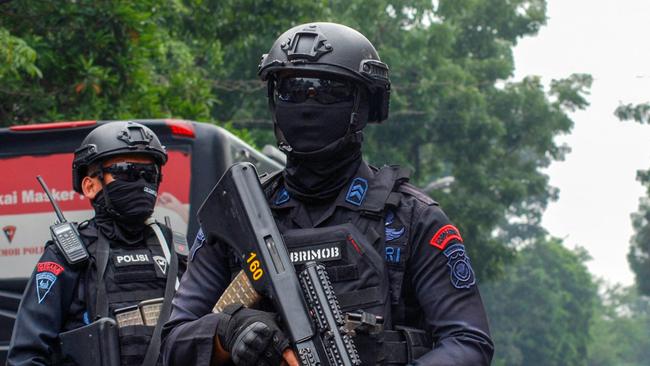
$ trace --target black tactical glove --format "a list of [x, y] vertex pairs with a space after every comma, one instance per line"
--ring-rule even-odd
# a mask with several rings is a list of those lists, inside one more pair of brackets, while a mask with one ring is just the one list
[[246, 308], [239, 304], [227, 306], [221, 313], [216, 332], [220, 342], [225, 351], [229, 352], [232, 360], [237, 366], [253, 366], [257, 365], [268, 366], [277, 366], [281, 364], [283, 350], [289, 346], [289, 342], [278, 326], [275, 320], [275, 314]]

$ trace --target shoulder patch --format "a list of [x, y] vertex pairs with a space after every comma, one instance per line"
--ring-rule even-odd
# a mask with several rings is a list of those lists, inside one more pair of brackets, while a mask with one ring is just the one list
[[196, 254], [199, 249], [205, 244], [206, 238], [202, 228], [200, 228], [198, 232], [194, 242], [191, 248], [190, 257], [190, 261], [193, 261]]
[[277, 206], [281, 205], [289, 201], [290, 199], [290, 195], [286, 188], [284, 186], [277, 194], [275, 198], [273, 203]]
[[397, 189], [398, 192], [411, 196], [424, 203], [431, 206], [432, 205], [438, 206], [438, 203], [421, 190], [415, 186], [406, 182], [399, 185]]
[[345, 201], [356, 206], [361, 206], [365, 198], [366, 194], [368, 190], [368, 182], [366, 179], [359, 177], [355, 177], [349, 187], [348, 191], [346, 195]]
[[476, 281], [469, 257], [466, 256], [464, 246], [459, 243], [455, 243], [443, 251], [444, 255], [448, 258], [447, 264], [450, 270], [450, 277], [452, 285], [457, 289], [470, 288], [476, 283]]
[[64, 271], [64, 267], [55, 262], [40, 262], [37, 264], [35, 280], [36, 278], [36, 287], [38, 302], [39, 304], [42, 303], [51, 290], [59, 275]]
[[431, 245], [443, 251], [447, 245], [454, 239], [463, 244], [462, 238], [458, 230], [454, 225], [448, 224], [439, 229], [433, 236], [430, 241]]

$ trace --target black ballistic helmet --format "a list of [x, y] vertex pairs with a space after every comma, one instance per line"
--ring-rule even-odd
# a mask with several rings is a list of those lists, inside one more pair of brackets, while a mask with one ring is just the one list
[[73, 180], [73, 189], [82, 194], [81, 183], [91, 165], [117, 155], [130, 154], [138, 154], [152, 157], [160, 167], [167, 162], [167, 153], [165, 148], [151, 129], [139, 123], [127, 121], [119, 121], [102, 124], [89, 133], [75, 152], [72, 166]]
[[370, 111], [368, 122], [381, 122], [387, 119], [389, 106], [390, 84], [388, 66], [381, 61], [377, 52], [369, 40], [359, 32], [346, 26], [333, 23], [320, 22], [299, 25], [287, 31], [276, 40], [268, 53], [263, 55], [259, 66], [258, 73], [261, 79], [269, 82], [269, 102], [273, 100], [273, 87], [278, 75], [286, 76], [296, 73], [323, 73], [352, 80], [368, 88], [369, 94]]

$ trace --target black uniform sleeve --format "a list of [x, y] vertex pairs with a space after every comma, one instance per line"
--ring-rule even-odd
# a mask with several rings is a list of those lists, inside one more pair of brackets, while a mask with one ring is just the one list
[[162, 347], [164, 365], [209, 365], [211, 360], [218, 317], [211, 312], [219, 297], [226, 289], [231, 280], [227, 254], [223, 246], [209, 238], [205, 238], [200, 230], [191, 251], [187, 270], [182, 278], [179, 288], [174, 297], [172, 304], [172, 313], [169, 321], [164, 325]]
[[68, 265], [65, 259], [58, 251], [54, 245], [47, 245], [28, 283], [19, 307], [14, 327], [7, 359], [7, 365], [48, 365], [52, 363], [52, 356], [57, 346], [58, 336], [62, 329], [76, 290], [79, 279], [79, 272]]
[[470, 260], [465, 253], [465, 248], [460, 234], [442, 211], [436, 206], [431, 205], [422, 209], [417, 219], [412, 226], [414, 234], [412, 243], [414, 250], [409, 260], [408, 269], [409, 277], [419, 303], [425, 314], [427, 324], [433, 334], [434, 349], [418, 359], [415, 365], [473, 365], [489, 365], [493, 356], [494, 346], [489, 334], [488, 321], [471, 266]]

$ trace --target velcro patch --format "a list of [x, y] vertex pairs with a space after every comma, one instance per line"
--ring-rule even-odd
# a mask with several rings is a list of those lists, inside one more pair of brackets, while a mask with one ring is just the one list
[[346, 196], [345, 201], [356, 206], [361, 206], [365, 198], [366, 194], [368, 190], [368, 181], [363, 178], [357, 177], [351, 183]]
[[115, 255], [113, 257], [113, 262], [115, 267], [119, 267], [139, 265], [154, 264], [149, 251], [141, 250], [139, 251], [131, 251], [127, 253]]
[[199, 229], [199, 230], [196, 237], [194, 242], [191, 248], [190, 257], [190, 261], [193, 261], [197, 252], [205, 243], [206, 239], [203, 229]]
[[290, 199], [290, 195], [288, 191], [283, 187], [278, 193], [274, 201], [275, 206], [276, 205], [281, 205], [289, 201]]
[[39, 304], [43, 302], [46, 297], [49, 293], [57, 279], [59, 274], [63, 272], [64, 268], [57, 263], [53, 262], [39, 262], [37, 265], [36, 282], [36, 286], [37, 296]]
[[443, 253], [448, 259], [447, 265], [450, 269], [450, 276], [452, 285], [457, 289], [468, 288], [472, 287], [476, 282], [474, 274], [469, 257], [466, 257], [464, 245], [457, 243], [448, 247]]
[[65, 271], [63, 267], [57, 263], [53, 262], [39, 262], [37, 265], [37, 272], [50, 272], [57, 276], [62, 272]]
[[324, 262], [338, 260], [342, 258], [341, 247], [339, 242], [335, 242], [333, 243], [329, 243], [313, 246], [294, 249], [290, 251], [289, 255], [292, 263], [297, 264], [305, 263], [311, 261]]
[[387, 246], [385, 248], [385, 259], [387, 263], [395, 264], [399, 264], [402, 256], [401, 255], [401, 249], [403, 249], [399, 247]]
[[430, 241], [430, 244], [439, 249], [444, 250], [447, 245], [454, 239], [459, 242], [463, 244], [463, 240], [458, 230], [455, 226], [449, 224], [444, 226], [435, 233]]
[[405, 232], [405, 227], [399, 223], [396, 224], [396, 227], [392, 226], [395, 220], [395, 215], [393, 211], [388, 211], [386, 215], [385, 224], [385, 241], [387, 242], [396, 240], [403, 236]]

